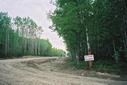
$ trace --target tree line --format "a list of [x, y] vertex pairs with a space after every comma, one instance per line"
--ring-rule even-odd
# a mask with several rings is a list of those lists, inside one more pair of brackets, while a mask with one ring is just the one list
[[[76, 59], [76, 57], [77, 55], [79, 60], [83, 60], [84, 58], [83, 56], [87, 54], [90, 49], [95, 56], [95, 60], [112, 60], [116, 62], [116, 63], [120, 61], [127, 61], [127, 1], [125, 0], [58, 0], [53, 4], [55, 4], [57, 8], [56, 8], [55, 12], [50, 15], [52, 16], [50, 16], [53, 22], [52, 29], [58, 32], [60, 36], [62, 36], [67, 46], [67, 50], [69, 51], [69, 55], [73, 58], [71, 59]], [[89, 50], [88, 47], [88, 43], [89, 41]], [[87, 43], [87, 38], [89, 38], [89, 39]]]
[[53, 48], [49, 40], [42, 39], [40, 38], [42, 34], [41, 34], [43, 31], [40, 25], [39, 27], [32, 19], [28, 17], [24, 17], [24, 18], [18, 16], [15, 18], [11, 18], [7, 13], [1, 12], [0, 13], [0, 58], [5, 58], [20, 57], [26, 55], [43, 56], [64, 56], [65, 52], [64, 51], [59, 49]]

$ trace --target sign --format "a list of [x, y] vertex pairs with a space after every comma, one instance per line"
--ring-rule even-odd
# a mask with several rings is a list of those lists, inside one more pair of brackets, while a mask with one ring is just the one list
[[84, 57], [85, 61], [94, 61], [94, 55], [85, 55]]

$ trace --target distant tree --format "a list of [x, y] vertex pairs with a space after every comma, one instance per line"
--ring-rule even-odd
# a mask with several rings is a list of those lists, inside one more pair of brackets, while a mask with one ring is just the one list
[[[13, 20], [9, 17], [7, 13], [0, 12], [0, 58], [5, 58], [18, 57], [26, 55], [43, 56], [61, 56], [61, 51], [54, 49], [49, 41], [44, 39], [40, 39], [41, 34], [43, 31], [42, 27], [38, 26], [33, 20], [28, 17], [26, 18], [19, 17], [19, 16], [13, 19]], [[52, 51], [54, 52], [51, 52]]]

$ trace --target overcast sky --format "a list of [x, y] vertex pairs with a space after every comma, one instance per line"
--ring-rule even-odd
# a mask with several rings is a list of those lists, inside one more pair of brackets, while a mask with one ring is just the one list
[[62, 39], [60, 38], [59, 37], [56, 32], [51, 32], [53, 31], [49, 29], [49, 25], [50, 27], [52, 23], [50, 19], [48, 19], [47, 14], [50, 11], [48, 10], [53, 11], [55, 8], [55, 6], [51, 4], [50, 5], [50, 0], [0, 0], [0, 11], [7, 12], [8, 12], [9, 16], [14, 17], [18, 16], [22, 17], [26, 17], [28, 16], [34, 20], [40, 27], [41, 25], [44, 31], [42, 34], [42, 37], [46, 39], [50, 39], [48, 40], [52, 43], [53, 47], [54, 47], [58, 48], [63, 49], [65, 50], [65, 46]]

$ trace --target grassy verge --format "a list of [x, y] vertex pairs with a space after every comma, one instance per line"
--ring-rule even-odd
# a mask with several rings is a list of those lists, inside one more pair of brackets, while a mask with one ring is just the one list
[[[93, 66], [91, 70], [94, 71], [106, 73], [115, 74], [120, 74], [120, 68], [118, 64], [110, 62], [111, 61], [94, 61], [93, 64]], [[67, 60], [66, 61], [66, 65], [70, 65], [68, 66], [73, 67], [80, 70], [82, 69], [86, 69], [87, 71], [88, 63], [84, 61], [77, 62], [79, 61], [69, 59]]]

